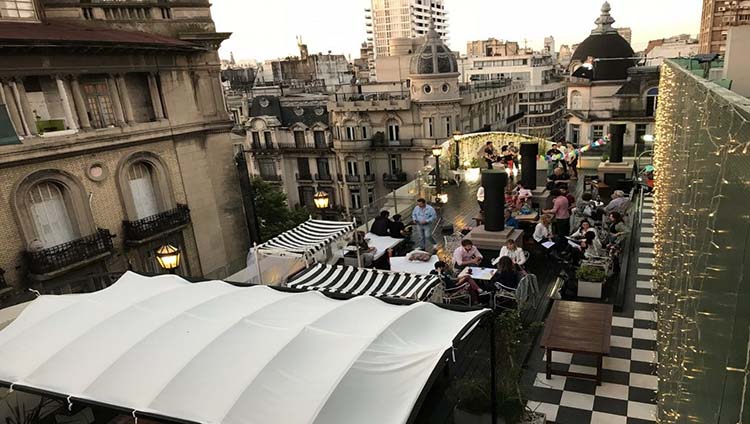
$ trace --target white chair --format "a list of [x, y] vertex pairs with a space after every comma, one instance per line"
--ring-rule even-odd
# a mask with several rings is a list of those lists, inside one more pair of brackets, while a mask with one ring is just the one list
[[453, 303], [465, 304], [469, 306], [472, 306], [471, 296], [468, 291], [469, 284], [465, 283], [461, 285], [450, 289], [448, 289], [442, 284], [443, 293], [442, 298], [442, 302], [445, 304], [455, 304]]

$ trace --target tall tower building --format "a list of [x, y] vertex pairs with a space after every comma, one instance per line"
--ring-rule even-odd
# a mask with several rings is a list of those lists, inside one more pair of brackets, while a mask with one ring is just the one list
[[746, 25], [750, 25], [750, 2], [744, 1], [704, 0], [703, 7], [699, 39], [701, 53], [724, 53], [726, 46], [726, 41], [728, 28], [732, 26]]
[[557, 54], [555, 47], [555, 40], [553, 36], [548, 36], [550, 37], [545, 37], [544, 42], [544, 48], [545, 52], [549, 53], [553, 58], [553, 59], [556, 58], [556, 54]]
[[388, 55], [389, 44], [391, 39], [398, 38], [412, 38], [425, 36], [429, 30], [430, 20], [434, 21], [435, 29], [443, 41], [447, 40], [448, 30], [447, 13], [445, 9], [444, 0], [371, 0], [371, 9], [365, 9], [368, 38], [373, 44], [375, 56]]

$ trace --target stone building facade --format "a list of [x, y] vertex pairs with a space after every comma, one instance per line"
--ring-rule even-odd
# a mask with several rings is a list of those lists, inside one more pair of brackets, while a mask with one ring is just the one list
[[50, 0], [31, 3], [33, 12], [24, 18], [0, 16], [0, 93], [0, 124], [16, 135], [0, 144], [0, 262], [7, 284], [21, 288], [31, 286], [47, 292], [85, 289], [77, 285], [90, 276], [129, 269], [146, 273], [163, 273], [155, 259], [155, 250], [168, 242], [182, 249], [182, 262], [178, 274], [219, 279], [242, 267], [247, 247], [245, 224], [229, 132], [232, 126], [223, 101], [217, 45], [229, 35], [215, 32], [207, 1], [195, 0], [177, 4], [145, 1], [133, 7], [112, 3], [60, 2]]

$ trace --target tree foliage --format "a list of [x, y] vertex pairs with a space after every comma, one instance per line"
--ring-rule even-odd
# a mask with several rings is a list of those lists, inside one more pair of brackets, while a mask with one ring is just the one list
[[260, 234], [262, 241], [266, 241], [300, 224], [308, 219], [310, 213], [306, 209], [300, 208], [290, 208], [287, 201], [287, 196], [281, 189], [266, 182], [258, 178], [251, 181], [254, 197], [255, 210], [260, 229]]

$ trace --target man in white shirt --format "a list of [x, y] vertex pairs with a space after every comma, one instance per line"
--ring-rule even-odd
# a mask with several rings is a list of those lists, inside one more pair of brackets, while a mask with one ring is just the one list
[[480, 209], [480, 211], [484, 211], [485, 190], [483, 186], [479, 186], [476, 196], [477, 197], [477, 201], [479, 205]]
[[454, 267], [457, 269], [462, 269], [468, 266], [476, 266], [480, 264], [483, 258], [478, 249], [474, 246], [472, 241], [467, 239], [461, 240], [461, 246], [455, 249], [453, 255]]

